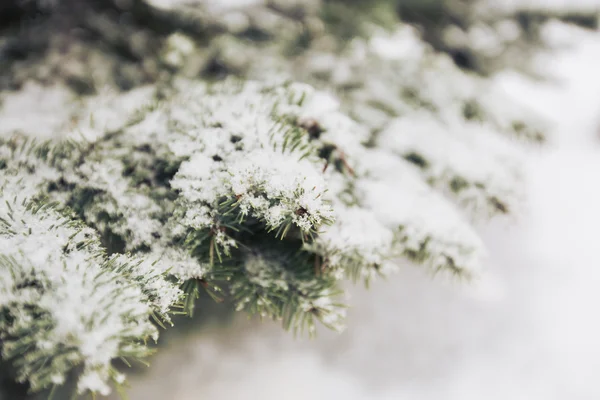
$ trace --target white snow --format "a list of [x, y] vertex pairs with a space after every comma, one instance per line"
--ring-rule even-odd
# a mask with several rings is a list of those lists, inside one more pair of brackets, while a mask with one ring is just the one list
[[175, 341], [160, 353], [148, 375], [133, 381], [131, 400], [216, 398], [221, 399], [309, 399], [507, 400], [591, 400], [600, 398], [597, 374], [600, 369], [600, 324], [596, 313], [600, 299], [600, 254], [597, 249], [600, 232], [600, 139], [597, 132], [600, 108], [600, 33], [588, 33], [556, 23], [546, 31], [554, 44], [574, 44], [573, 49], [560, 49], [540, 59], [540, 68], [552, 73], [558, 81], [534, 84], [512, 73], [499, 76], [497, 82], [543, 115], [553, 118], [556, 140], [547, 148], [534, 151], [527, 158], [529, 210], [514, 227], [497, 225], [487, 229], [485, 235], [494, 265], [487, 277], [487, 285], [470, 290], [425, 278], [420, 271], [408, 267], [386, 282], [377, 282], [368, 290], [354, 289], [347, 329], [341, 336], [323, 332], [317, 341], [295, 341], [275, 325], [238, 320], [226, 330], [208, 326], [197, 335]]

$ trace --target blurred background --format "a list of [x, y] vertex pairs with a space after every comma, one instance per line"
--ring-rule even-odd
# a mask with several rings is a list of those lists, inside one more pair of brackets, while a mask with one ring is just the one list
[[[449, 54], [457, 65], [493, 80], [550, 121], [549, 144], [529, 151], [525, 168], [527, 179], [527, 206], [520, 217], [479, 225], [490, 252], [490, 262], [482, 280], [467, 285], [437, 280], [408, 264], [397, 274], [368, 288], [352, 286], [347, 330], [341, 334], [321, 331], [316, 339], [295, 338], [271, 321], [250, 320], [207, 298], [201, 300], [196, 318], [175, 321], [181, 328], [165, 332], [151, 367], [130, 372], [131, 400], [254, 399], [302, 399], [519, 400], [594, 400], [600, 398], [597, 374], [600, 369], [600, 289], [600, 73], [600, 0], [465, 0], [311, 1], [269, 2], [261, 0], [0, 0], [0, 91], [16, 90], [32, 80], [43, 82], [63, 81], [79, 94], [93, 92], [98, 85], [113, 84], [125, 89], [163, 78], [173, 72], [158, 61], [156, 40], [179, 29], [204, 44], [179, 73], [207, 77], [250, 71], [255, 58], [226, 53], [213, 37], [223, 30], [223, 21], [242, 30], [256, 42], [274, 40], [287, 36], [282, 25], [269, 26], [269, 14], [274, 8], [290, 19], [299, 19], [315, 7], [325, 7], [342, 31], [354, 36], [352, 20], [370, 12], [380, 23], [399, 18], [416, 26], [430, 46]], [[229, 20], [216, 20], [212, 16], [231, 12]], [[5, 399], [26, 398], [6, 390]], [[246, 11], [252, 23], [243, 24]]]

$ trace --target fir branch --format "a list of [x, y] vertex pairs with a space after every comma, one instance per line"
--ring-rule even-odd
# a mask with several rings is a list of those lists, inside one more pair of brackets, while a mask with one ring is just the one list
[[3, 206], [0, 210], [3, 223], [0, 229], [0, 316], [0, 333], [2, 341], [2, 358], [10, 363], [16, 370], [19, 381], [28, 383], [34, 391], [62, 384], [74, 368], [82, 369], [77, 386], [78, 393], [90, 392], [108, 394], [110, 381], [123, 381], [112, 369], [110, 360], [120, 357], [144, 359], [152, 352], [145, 344], [147, 338], [157, 339], [158, 331], [149, 319], [153, 314], [169, 322], [168, 311], [181, 298], [178, 289], [166, 281], [164, 275], [139, 261], [123, 256], [107, 258], [94, 232], [79, 222], [59, 213], [53, 205], [17, 198], [8, 198], [5, 188], [0, 194]]

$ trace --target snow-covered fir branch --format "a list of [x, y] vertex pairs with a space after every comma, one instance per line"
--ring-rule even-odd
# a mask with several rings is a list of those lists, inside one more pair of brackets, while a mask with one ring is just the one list
[[166, 279], [166, 275], [145, 260], [123, 255], [106, 256], [95, 231], [69, 216], [57, 211], [54, 205], [30, 200], [17, 194], [8, 187], [3, 187], [0, 192], [0, 334], [3, 359], [15, 365], [18, 379], [30, 384], [32, 390], [62, 384], [75, 367], [82, 371], [77, 381], [78, 393], [95, 392], [107, 395], [110, 391], [109, 382], [122, 383], [124, 376], [113, 368], [111, 362], [115, 359], [142, 359], [151, 353], [145, 342], [149, 339], [157, 340], [158, 330], [149, 317], [169, 323], [169, 309], [180, 300], [181, 291]]
[[225, 28], [223, 34], [209, 41], [221, 68], [239, 76], [217, 81], [190, 78], [194, 57], [200, 50], [195, 38], [178, 31], [168, 37], [160, 51], [161, 63], [173, 73], [166, 79], [123, 92], [108, 87], [81, 98], [59, 84], [45, 88], [30, 82], [16, 92], [2, 95], [0, 137], [0, 335], [3, 361], [14, 367], [18, 379], [35, 391], [62, 384], [71, 374], [77, 375], [77, 391], [105, 394], [125, 377], [110, 364], [114, 359], [145, 358], [150, 352], [145, 340], [157, 338], [157, 325], [168, 325], [174, 307], [192, 313], [200, 289], [230, 300], [238, 310], [280, 321], [287, 330], [315, 332], [318, 322], [337, 331], [343, 329], [345, 312], [343, 280], [366, 281], [394, 272], [403, 258], [431, 271], [471, 279], [485, 266], [485, 247], [471, 223], [473, 218], [516, 213], [520, 205], [520, 145], [543, 141], [545, 124], [486, 79], [461, 69], [421, 40], [414, 29], [400, 22], [385, 31], [366, 20], [360, 34], [343, 45], [317, 16], [320, 4], [317, 0], [305, 13], [301, 32], [315, 36], [302, 50], [291, 54], [288, 47], [300, 40], [297, 23], [285, 34], [266, 43], [249, 41], [240, 33], [252, 29], [268, 31], [285, 27], [287, 8], [208, 8], [204, 11]]

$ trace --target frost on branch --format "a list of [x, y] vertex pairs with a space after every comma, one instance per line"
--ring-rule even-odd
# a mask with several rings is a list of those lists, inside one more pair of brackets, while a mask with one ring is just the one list
[[[240, 219], [251, 218], [264, 222], [266, 230], [273, 231], [283, 227], [283, 231], [275, 233], [282, 238], [291, 226], [299, 228], [303, 234], [309, 234], [331, 218], [331, 209], [325, 200], [326, 183], [317, 163], [308, 135], [276, 114], [278, 103], [294, 101], [295, 89], [262, 87], [254, 83], [250, 83], [239, 89], [226, 84], [201, 101], [190, 99], [199, 109], [178, 109], [172, 114], [181, 129], [188, 135], [172, 146], [181, 156], [189, 156], [189, 160], [183, 162], [171, 185], [180, 191], [182, 201], [188, 201], [186, 208], [194, 216], [181, 222], [195, 229], [220, 228], [214, 221], [222, 206], [234, 208]], [[191, 126], [184, 128], [187, 121]], [[200, 121], [196, 115], [203, 116]]]
[[[57, 67], [89, 94], [81, 98], [54, 81], [47, 88], [27, 81], [18, 92], [0, 92], [0, 185], [2, 189], [0, 331], [3, 357], [34, 390], [61, 383], [71, 371], [80, 372], [78, 386], [81, 392], [105, 393], [111, 380], [120, 383], [124, 377], [109, 367], [113, 358], [147, 355], [145, 340], [157, 334], [154, 324], [170, 322], [167, 313], [175, 304], [191, 312], [200, 290], [232, 301], [238, 310], [280, 321], [287, 330], [315, 332], [318, 322], [335, 330], [343, 329], [342, 279], [366, 282], [394, 271], [403, 257], [430, 270], [468, 278], [476, 276], [485, 262], [484, 245], [470, 222], [475, 217], [515, 213], [519, 207], [519, 144], [544, 141], [545, 126], [490, 80], [459, 69], [447, 55], [436, 52], [409, 26], [391, 15], [384, 31], [366, 6], [364, 15], [342, 2], [226, 2], [215, 7], [198, 1], [195, 8], [178, 3], [164, 13], [165, 1], [152, 1], [156, 8], [141, 0], [131, 10], [136, 27], [101, 18], [93, 36], [103, 38], [64, 55], [51, 45], [44, 59], [46, 75], [75, 52], [80, 72]], [[151, 16], [160, 31], [148, 35], [141, 21]], [[9, 69], [27, 78], [26, 60]], [[126, 77], [128, 68], [149, 73], [143, 77]], [[115, 80], [124, 92], [102, 86]], [[106, 55], [104, 45], [120, 53]], [[202, 79], [229, 78], [219, 82]]]
[[155, 340], [159, 334], [149, 317], [169, 322], [168, 310], [180, 298], [179, 290], [165, 280], [164, 274], [145, 261], [123, 255], [107, 256], [92, 229], [56, 211], [52, 205], [40, 203], [17, 196], [7, 186], [0, 190], [0, 337], [2, 341], [2, 358], [15, 367], [18, 379], [29, 384], [34, 391], [54, 385], [61, 385], [75, 367], [82, 372], [77, 379], [77, 392], [109, 394], [111, 382], [122, 383], [124, 377], [110, 365], [113, 359], [143, 359], [151, 352], [144, 342], [151, 338]]
[[[202, 89], [201, 85], [195, 89], [188, 84], [182, 102], [175, 98], [169, 108], [163, 109], [180, 139], [171, 141], [172, 152], [186, 158], [171, 183], [179, 192], [180, 214], [175, 214], [175, 221], [189, 228], [187, 242], [196, 254], [213, 264], [248, 257], [248, 249], [254, 249], [254, 236], [262, 232], [265, 240], [281, 239], [295, 251], [311, 252], [314, 260], [305, 267], [340, 278], [344, 276], [367, 279], [393, 269], [393, 260], [402, 255], [429, 265], [435, 270], [449, 270], [468, 277], [480, 267], [481, 244], [459, 212], [421, 182], [407, 162], [385, 151], [375, 156], [365, 145], [369, 131], [342, 113], [339, 102], [329, 94], [317, 92], [305, 85], [284, 85], [271, 87], [250, 82], [243, 85], [227, 82]], [[373, 203], [367, 187], [372, 180], [383, 178], [374, 173], [369, 160], [378, 165], [380, 158], [394, 160], [385, 177], [386, 191], [379, 197], [393, 206], [385, 208], [391, 214], [378, 219], [381, 204]], [[429, 218], [427, 205], [438, 207], [450, 230]], [[194, 90], [208, 90], [207, 95]]]
[[364, 177], [355, 183], [357, 198], [361, 199], [363, 204], [372, 209], [375, 216], [385, 226], [398, 228], [395, 239], [395, 248], [402, 255], [429, 268], [433, 273], [446, 272], [465, 277], [477, 276], [484, 263], [486, 254], [482, 241], [457, 207], [427, 185], [419, 176], [409, 163], [391, 153], [379, 150], [372, 150], [364, 153], [362, 160], [369, 165]]
[[476, 214], [490, 215], [507, 213], [519, 207], [519, 191], [515, 189], [515, 182], [521, 181], [519, 151], [495, 131], [482, 126], [476, 127], [458, 121], [452, 124], [445, 123], [428, 113], [416, 113], [393, 120], [378, 137], [378, 142], [381, 146], [386, 145], [396, 154], [406, 159], [417, 166], [424, 179], [431, 185], [447, 193], [465, 208]]
[[[389, 31], [367, 24], [368, 37], [355, 37], [336, 52], [327, 47], [327, 36], [314, 40], [314, 46], [308, 48], [291, 61], [280, 54], [280, 49], [243, 45], [238, 58], [259, 59], [248, 68], [250, 76], [264, 81], [280, 75], [302, 80], [335, 93], [338, 110], [359, 123], [363, 131], [361, 141], [383, 148], [392, 146], [395, 153], [410, 162], [428, 184], [450, 196], [471, 218], [507, 214], [519, 209], [522, 178], [519, 172], [520, 156], [519, 144], [530, 144], [544, 141], [549, 127], [544, 120], [507, 93], [495, 79], [487, 79], [457, 67], [449, 56], [435, 51], [419, 37], [416, 29], [407, 24], [398, 23]], [[343, 129], [325, 129], [325, 134], [343, 135]], [[347, 145], [346, 137], [335, 139], [338, 145]], [[323, 111], [321, 121], [332, 117]], [[481, 171], [473, 170], [473, 165], [481, 165]], [[326, 103], [318, 105], [331, 112]], [[229, 41], [221, 46], [232, 47]], [[212, 43], [220, 50], [219, 42]], [[453, 149], [444, 152], [439, 149]]]
[[[446, 272], [467, 278], [477, 275], [485, 255], [483, 245], [459, 207], [464, 204], [469, 211], [495, 209], [494, 195], [512, 212], [512, 185], [515, 177], [509, 145], [497, 131], [476, 129], [460, 119], [451, 129], [436, 120], [435, 114], [411, 112], [389, 120], [381, 132], [343, 112], [347, 104], [331, 91], [318, 91], [307, 84], [227, 80], [217, 84], [177, 79], [169, 88], [141, 87], [123, 96], [104, 92], [69, 112], [65, 141], [33, 143], [20, 134], [0, 142], [0, 160], [5, 181], [4, 197], [31, 222], [49, 224], [40, 234], [22, 228], [20, 237], [43, 242], [44, 261], [28, 250], [26, 242], [17, 242], [8, 209], [3, 260], [14, 274], [7, 274], [7, 292], [14, 292], [13, 276], [35, 273], [41, 288], [24, 292], [36, 311], [52, 324], [59, 318], [51, 304], [69, 301], [65, 309], [91, 327], [66, 338], [48, 331], [52, 355], [59, 346], [70, 346], [69, 358], [55, 357], [61, 379], [74, 364], [84, 367], [79, 389], [104, 393], [113, 374], [108, 361], [116, 357], [147, 354], [142, 340], [157, 333], [148, 318], [156, 314], [158, 321], [168, 321], [167, 312], [179, 300], [179, 292], [162, 278], [168, 273], [186, 295], [184, 305], [190, 313], [199, 290], [205, 288], [215, 296], [229, 295], [239, 310], [278, 320], [289, 330], [314, 332], [317, 321], [337, 331], [343, 327], [344, 309], [340, 282], [347, 277], [365, 282], [394, 270], [401, 256], [423, 265], [433, 272]], [[22, 369], [21, 378], [37, 388], [60, 382], [58, 375], [39, 377], [30, 369]], [[21, 339], [11, 325], [34, 323], [12, 316], [1, 330], [17, 344]], [[90, 334], [98, 349], [107, 349], [100, 360], [79, 346]], [[106, 280], [102, 299], [91, 295], [76, 301], [70, 296], [80, 296]], [[18, 292], [6, 307], [7, 316], [25, 306]], [[458, 160], [436, 150], [431, 141], [464, 156]], [[86, 226], [60, 215], [67, 209], [72, 209]], [[46, 197], [56, 202], [53, 208], [35, 206]], [[92, 235], [89, 244], [79, 246], [81, 232]], [[5, 339], [6, 359], [12, 359], [11, 341]], [[68, 283], [45, 276], [69, 276]], [[484, 160], [470, 146], [492, 157]], [[73, 234], [53, 235], [69, 228]], [[29, 200], [13, 199], [20, 192]], [[108, 328], [96, 322], [110, 321]], [[61, 284], [70, 289], [63, 295]]]

